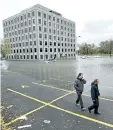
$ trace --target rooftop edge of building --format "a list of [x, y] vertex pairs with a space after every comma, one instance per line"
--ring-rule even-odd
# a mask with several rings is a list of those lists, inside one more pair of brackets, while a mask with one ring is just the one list
[[61, 17], [64, 19], [69, 21], [75, 23], [75, 22], [62, 16], [63, 15], [53, 10], [43, 6], [39, 4], [36, 4], [36, 5], [29, 7], [24, 10], [22, 10], [22, 11], [18, 13], [3, 20], [3, 22], [7, 20], [9, 20], [17, 16], [23, 14], [21, 13], [26, 13], [31, 10], [40, 8], [41, 9], [42, 9], [50, 13], [51, 13], [56, 16]]

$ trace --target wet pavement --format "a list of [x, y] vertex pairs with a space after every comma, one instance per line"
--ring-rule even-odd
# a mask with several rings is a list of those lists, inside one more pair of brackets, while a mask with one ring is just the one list
[[[69, 60], [67, 61], [60, 61], [48, 63], [36, 61], [10, 61], [6, 62], [8, 69], [1, 72], [2, 77], [1, 78], [2, 82], [1, 86], [2, 96], [2, 104], [4, 107], [2, 114], [4, 117], [6, 125], [12, 126], [16, 129], [51, 130], [66, 130], [64, 129], [73, 130], [113, 130], [113, 110], [112, 112], [113, 106], [113, 58], [105, 57], [107, 58], [99, 58], [79, 59], [76, 61]], [[83, 99], [85, 107], [87, 107], [92, 104], [90, 96], [90, 82], [96, 78], [100, 79], [100, 83], [99, 87], [101, 95], [100, 100], [100, 106], [99, 110], [102, 114], [99, 116], [95, 116], [93, 113], [89, 114], [88, 111], [82, 112], [81, 113], [80, 108], [75, 105], [76, 95], [73, 86], [74, 81], [78, 72], [82, 72], [87, 81], [83, 95]], [[24, 116], [28, 119], [20, 119], [21, 116]], [[18, 127], [18, 126], [30, 125], [25, 127], [27, 128]]]

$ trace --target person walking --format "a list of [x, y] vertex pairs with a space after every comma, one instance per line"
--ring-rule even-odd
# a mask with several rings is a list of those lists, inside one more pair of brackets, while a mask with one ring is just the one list
[[77, 96], [76, 105], [78, 106], [80, 102], [81, 110], [83, 111], [87, 110], [86, 109], [84, 106], [82, 98], [82, 94], [84, 90], [84, 84], [86, 84], [86, 80], [84, 79], [83, 78], [83, 74], [81, 73], [79, 73], [76, 80], [75, 79], [74, 87], [76, 90]]
[[91, 96], [93, 103], [93, 105], [89, 107], [88, 108], [89, 113], [91, 113], [91, 110], [95, 109], [94, 110], [94, 114], [100, 115], [99, 111], [98, 113], [99, 103], [99, 99], [100, 93], [98, 87], [99, 81], [100, 80], [96, 79], [91, 83]]

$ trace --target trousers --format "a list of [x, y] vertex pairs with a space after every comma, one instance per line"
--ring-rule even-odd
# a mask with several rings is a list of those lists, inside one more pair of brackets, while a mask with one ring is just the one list
[[77, 92], [77, 97], [76, 104], [80, 103], [82, 109], [84, 106], [82, 98], [82, 92]]
[[98, 113], [99, 103], [99, 99], [97, 98], [94, 102], [93, 100], [93, 105], [89, 107], [89, 110], [93, 110], [94, 108], [94, 113]]

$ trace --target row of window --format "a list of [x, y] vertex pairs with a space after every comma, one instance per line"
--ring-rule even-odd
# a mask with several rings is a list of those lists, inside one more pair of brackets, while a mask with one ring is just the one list
[[[41, 26], [38, 27], [38, 28], [39, 33], [40, 32], [44, 31], [44, 33], [48, 33], [51, 34], [49, 33], [56, 35], [64, 35], [65, 33], [65, 37], [66, 36], [70, 37], [68, 36], [75, 37], [75, 34], [67, 32], [57, 30], [57, 31], [54, 29], [52, 29], [48, 28], [50, 29], [44, 28], [43, 27], [43, 31]], [[33, 28], [29, 27], [30, 28], [25, 28], [25, 30], [22, 29], [22, 30], [15, 31], [11, 33], [4, 34], [4, 36], [5, 38], [9, 36], [9, 37], [17, 35], [26, 33], [30, 32], [34, 32], [36, 29], [34, 25]]]
[[[24, 56], [20, 55], [21, 56], [17, 55], [13, 55], [15, 56], [9, 56], [9, 59], [37, 59], [37, 55], [34, 55], [34, 58], [33, 55], [26, 55], [28, 56], [22, 55]], [[55, 56], [51, 54], [52, 55], [44, 55], [40, 55], [40, 59], [44, 59], [45, 56], [45, 59], [49, 59], [49, 57], [50, 56], [50, 58], [53, 58]], [[68, 56], [69, 57], [73, 57], [74, 56], [75, 58], [75, 54], [65, 54], [66, 58]]]
[[[49, 48], [42, 49], [44, 48], [40, 48], [39, 51], [42, 52], [58, 52], [56, 51], [61, 52], [75, 52], [75, 49], [65, 49], [61, 48], [63, 49], [60, 48], [56, 49], [58, 48], [53, 48], [55, 49], [51, 48], [47, 49]], [[30, 49], [20, 49], [14, 50], [12, 51], [11, 49], [11, 53], [26, 53], [27, 52], [28, 53], [37, 52], [37, 48], [34, 48], [34, 51], [31, 47]]]
[[[5, 28], [4, 27], [4, 32], [6, 32], [15, 30], [19, 29], [18, 30], [21, 28], [27, 28], [27, 24], [25, 21], [25, 25], [24, 27], [23, 23], [13, 26]], [[69, 33], [69, 31], [74, 33], [75, 31], [74, 27], [73, 29], [68, 27], [61, 26], [57, 24], [57, 26], [54, 22], [53, 27], [54, 29], [58, 29], [68, 31]], [[49, 27], [52, 27], [52, 23], [50, 22], [48, 23]], [[46, 26], [47, 25], [47, 21], [44, 21], [44, 26]], [[33, 30], [34, 32], [36, 27], [32, 25], [33, 26]], [[38, 23], [41, 24], [41, 20], [40, 18]], [[30, 27], [28, 28], [31, 28], [31, 22], [29, 25]], [[33, 20], [34, 20], [34, 19], [33, 18]]]
[[[36, 45], [36, 41], [32, 41], [34, 42], [30, 41], [28, 44], [28, 42], [24, 43], [21, 43], [17, 44], [19, 43], [13, 44], [11, 44], [11, 48], [16, 47], [21, 47], [24, 46], [22, 47], [26, 46], [31, 45], [29, 46]], [[50, 42], [49, 43], [50, 46], [59, 46], [68, 47], [66, 46], [71, 47], [75, 47], [75, 44], [71, 44], [67, 43], [69, 44], [65, 43], [66, 44], [62, 43], [60, 43], [52, 42], [54, 43]], [[39, 44], [42, 46], [43, 45], [41, 40], [40, 42], [39, 40]], [[45, 46], [47, 46], [48, 44], [47, 40], [46, 42], [45, 40]]]
[[[33, 11], [31, 14], [30, 12], [27, 14], [23, 14], [25, 15], [20, 16], [8, 21], [4, 22], [4, 27], [14, 24], [18, 22], [20, 22], [27, 19], [28, 18], [30, 18], [36, 16], [35, 13], [37, 13]], [[55, 22], [56, 21], [58, 23], [64, 24], [64, 25], [72, 27], [75, 27], [75, 25], [67, 21], [63, 20], [59, 18], [53, 17], [50, 15], [48, 15], [45, 13], [42, 14], [39, 10], [38, 15], [38, 17], [44, 17], [42, 18], [47, 19], [48, 16], [48, 20], [51, 20]]]

